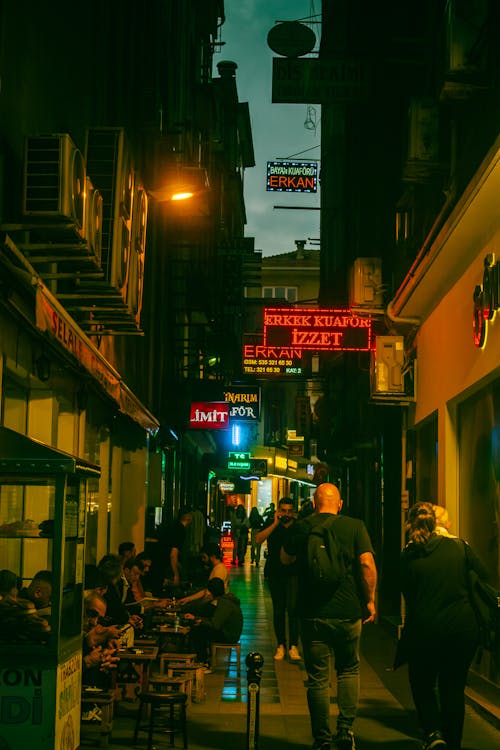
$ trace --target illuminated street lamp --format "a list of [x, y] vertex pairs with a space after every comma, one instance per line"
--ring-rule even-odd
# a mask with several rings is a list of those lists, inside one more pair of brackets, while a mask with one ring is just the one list
[[173, 170], [169, 169], [163, 177], [160, 185], [154, 188], [149, 191], [150, 195], [158, 202], [181, 202], [192, 198], [197, 195], [203, 194], [209, 189], [209, 185], [206, 170], [199, 167], [195, 167], [179, 166]]

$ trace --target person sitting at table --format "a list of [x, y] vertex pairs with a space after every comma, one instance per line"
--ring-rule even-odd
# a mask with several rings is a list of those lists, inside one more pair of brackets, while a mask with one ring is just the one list
[[7, 596], [10, 597], [17, 598], [19, 587], [19, 583], [17, 575], [14, 572], [7, 569], [0, 570], [0, 600]]
[[145, 596], [151, 597], [152, 593], [151, 588], [150, 573], [152, 565], [152, 560], [151, 556], [145, 550], [137, 554], [136, 559], [141, 561], [142, 567], [141, 575], [136, 588]]
[[43, 639], [50, 630], [47, 620], [37, 614], [32, 602], [27, 600], [18, 600], [18, 592], [21, 587], [20, 579], [13, 571], [6, 569], [0, 571], [0, 642], [4, 644]]
[[118, 641], [122, 630], [116, 626], [105, 627], [99, 623], [106, 618], [106, 602], [103, 597], [95, 593], [91, 593], [84, 598], [83, 624], [82, 665], [82, 680], [84, 684], [91, 685], [105, 689], [109, 688], [111, 684], [110, 670], [115, 669], [119, 660], [117, 653]]
[[185, 613], [184, 618], [191, 622], [190, 639], [193, 647], [196, 651], [198, 660], [207, 665], [210, 646], [212, 642], [223, 643], [235, 643], [239, 641], [243, 627], [243, 616], [238, 598], [230, 594], [224, 594], [224, 580], [215, 577], [208, 581], [207, 586], [211, 601], [207, 608], [211, 608], [212, 612], [208, 616], [198, 617], [191, 613]]
[[126, 606], [122, 603], [118, 585], [123, 573], [122, 565], [118, 556], [110, 554], [103, 557], [99, 563], [98, 567], [104, 575], [108, 585], [104, 598], [107, 606], [107, 611], [106, 615], [110, 622], [115, 624], [122, 625], [129, 623], [136, 629], [142, 628], [142, 618], [136, 614], [130, 614]]
[[219, 545], [212, 543], [208, 543], [204, 547], [201, 553], [202, 564], [211, 566], [208, 580], [206, 586], [195, 592], [178, 600], [178, 604], [186, 611], [190, 611], [192, 604], [202, 604], [212, 601], [212, 596], [207, 588], [208, 582], [214, 578], [218, 578], [222, 580], [224, 584], [224, 593], [229, 593], [229, 572], [222, 560]]
[[50, 616], [51, 612], [52, 588], [52, 572], [49, 570], [41, 570], [36, 573], [27, 587], [23, 588], [19, 591], [19, 599], [31, 601], [40, 616]]
[[158, 599], [151, 597], [147, 597], [144, 593], [142, 586], [139, 586], [143, 567], [142, 561], [136, 558], [129, 559], [124, 563], [123, 570], [125, 576], [128, 582], [128, 589], [125, 604], [131, 614], [139, 614], [141, 609], [160, 608], [167, 606], [167, 599]]
[[106, 577], [98, 566], [94, 564], [86, 564], [84, 571], [84, 596], [93, 592], [94, 592], [102, 596], [106, 593], [108, 586], [108, 581]]

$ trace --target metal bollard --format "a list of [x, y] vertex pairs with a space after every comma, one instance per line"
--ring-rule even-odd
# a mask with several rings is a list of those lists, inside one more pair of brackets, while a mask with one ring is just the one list
[[259, 730], [260, 684], [262, 673], [262, 668], [264, 661], [262, 655], [258, 652], [250, 652], [246, 657], [248, 691], [247, 706], [247, 750], [258, 750]]

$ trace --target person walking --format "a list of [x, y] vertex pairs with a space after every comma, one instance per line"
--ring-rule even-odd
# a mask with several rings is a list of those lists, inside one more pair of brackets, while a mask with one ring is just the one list
[[[377, 573], [371, 541], [364, 523], [360, 520], [338, 515], [342, 507], [342, 500], [336, 486], [330, 483], [321, 483], [313, 495], [314, 513], [296, 523], [284, 541], [281, 556], [283, 564], [297, 564], [299, 580], [299, 611], [303, 652], [308, 679], [307, 697], [315, 750], [329, 750], [332, 746], [339, 750], [355, 750], [355, 741], [352, 729], [357, 712], [359, 697], [359, 647], [362, 624], [374, 622], [376, 614], [375, 601]], [[331, 524], [344, 561], [345, 573], [338, 585], [329, 585], [316, 580], [309, 567], [307, 553], [309, 536], [314, 529], [329, 523], [335, 517]], [[337, 732], [333, 738], [330, 726], [330, 658], [332, 651], [335, 658], [338, 709]]]
[[403, 636], [404, 654], [408, 662], [409, 681], [418, 717], [426, 736], [422, 750], [460, 750], [465, 712], [465, 688], [468, 671], [478, 644], [479, 633], [475, 615], [469, 599], [466, 567], [472, 567], [481, 578], [486, 578], [486, 571], [470, 547], [462, 540], [437, 533], [435, 510], [430, 502], [418, 502], [410, 508], [408, 516], [408, 543], [401, 554], [401, 588], [406, 606], [406, 617]]
[[258, 510], [257, 506], [253, 506], [250, 512], [249, 519], [250, 534], [251, 554], [251, 563], [258, 567], [260, 562], [261, 552], [261, 544], [257, 544], [255, 538], [258, 532], [263, 528], [264, 521]]
[[[291, 661], [297, 661], [302, 659], [298, 650], [299, 628], [299, 622], [297, 614], [297, 602], [298, 580], [295, 566], [283, 565], [280, 559], [280, 551], [286, 536], [296, 520], [293, 502], [290, 498], [284, 497], [279, 500], [278, 507], [273, 516], [256, 535], [255, 540], [258, 546], [267, 540], [267, 557], [264, 569], [264, 574], [268, 584], [273, 606], [273, 622], [277, 643], [274, 659], [281, 660], [285, 658], [287, 642], [289, 647], [288, 656]], [[286, 637], [286, 624], [288, 614], [288, 641]]]
[[231, 529], [233, 536], [234, 543], [233, 552], [233, 565], [243, 566], [248, 544], [249, 523], [245, 508], [241, 503], [235, 509], [231, 523]]

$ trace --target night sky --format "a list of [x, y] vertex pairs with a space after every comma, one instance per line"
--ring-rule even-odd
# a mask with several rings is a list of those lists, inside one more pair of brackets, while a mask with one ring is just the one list
[[[225, 43], [215, 55], [214, 66], [221, 60], [232, 60], [238, 64], [237, 81], [239, 100], [249, 102], [256, 166], [245, 170], [245, 186], [244, 190], [247, 216], [245, 236], [255, 236], [255, 247], [262, 250], [264, 255], [273, 255], [295, 250], [294, 240], [319, 239], [319, 210], [293, 210], [273, 209], [275, 205], [320, 207], [319, 194], [295, 194], [266, 192], [266, 162], [278, 159], [320, 159], [320, 104], [272, 104], [272, 58], [277, 55], [267, 45], [267, 34], [277, 21], [306, 20], [317, 14], [312, 20], [320, 20], [321, 0], [225, 0], [226, 20], [222, 28], [221, 39]], [[311, 25], [319, 41], [320, 25]], [[307, 246], [318, 246], [308, 242]]]

